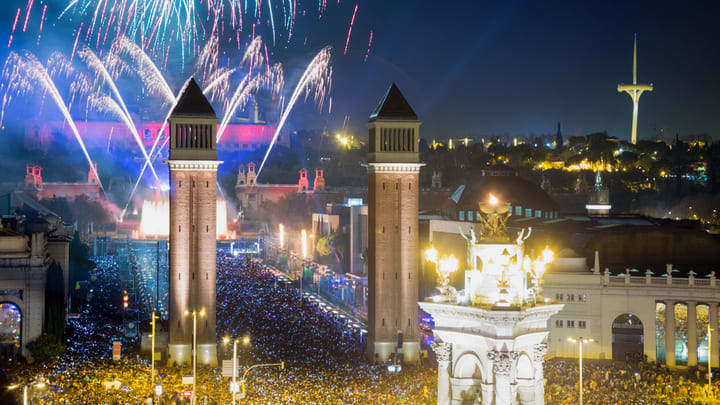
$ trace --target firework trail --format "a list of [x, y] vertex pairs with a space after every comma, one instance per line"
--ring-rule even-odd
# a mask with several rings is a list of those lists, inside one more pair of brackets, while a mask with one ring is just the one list
[[343, 55], [346, 55], [347, 53], [350, 39], [352, 30], [357, 12], [358, 10], [358, 4], [356, 4], [354, 10], [350, 23], [349, 27], [345, 46]]
[[328, 95], [332, 85], [332, 68], [330, 64], [332, 48], [328, 46], [322, 49], [313, 59], [308, 65], [291, 96], [278, 124], [274, 135], [257, 172], [257, 177], [259, 177], [270, 153], [284, 124], [297, 100], [304, 92], [305, 96], [305, 100], [312, 94], [314, 100], [320, 109], [322, 109], [323, 104]]
[[[148, 163], [150, 159], [134, 124], [130, 114], [120, 93], [114, 81], [107, 70], [104, 64], [90, 48], [85, 47], [79, 51], [80, 58], [83, 59], [90, 69], [96, 73], [96, 83], [102, 85], [103, 83], [109, 86], [116, 98], [121, 108], [119, 117], [126, 125], [131, 132], [143, 155]], [[159, 178], [152, 164], [149, 165], [155, 179], [159, 181]], [[93, 104], [97, 106], [99, 101], [106, 99], [96, 97]]]
[[8, 43], [8, 47], [9, 49], [12, 43], [13, 39], [13, 38], [17, 25], [17, 24], [21, 10], [22, 9], [18, 8], [16, 14], [12, 28]]
[[[175, 99], [174, 95], [163, 75], [148, 55], [143, 49], [123, 35], [114, 42], [110, 53], [120, 56], [126, 55], [134, 61], [137, 67], [137, 73], [150, 92], [160, 96], [168, 103], [173, 103]], [[113, 63], [111, 69], [115, 67], [128, 65], [117, 64]], [[113, 61], [119, 61], [119, 58], [113, 58]]]
[[363, 62], [366, 62], [369, 56], [370, 51], [372, 46], [373, 36], [373, 30], [371, 30], [369, 39], [368, 46]]
[[66, 105], [58, 90], [45, 67], [39, 61], [35, 56], [27, 52], [22, 56], [12, 51], [7, 59], [5, 67], [3, 71], [3, 77], [8, 84], [7, 91], [12, 91], [24, 94], [32, 93], [39, 86], [49, 93], [64, 116], [84, 154], [91, 170], [98, 180], [101, 189], [104, 193], [104, 188], [91, 158]]

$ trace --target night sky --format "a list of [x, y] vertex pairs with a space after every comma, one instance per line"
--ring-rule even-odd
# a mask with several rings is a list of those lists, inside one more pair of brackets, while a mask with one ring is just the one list
[[[396, 82], [423, 121], [422, 136], [426, 138], [553, 133], [559, 120], [566, 135], [580, 135], [603, 130], [624, 139], [629, 138], [631, 115], [630, 96], [616, 92], [616, 84], [632, 82], [632, 33], [638, 33], [639, 83], [653, 83], [656, 91], [642, 95], [639, 118], [639, 138], [650, 138], [662, 130], [665, 135], [709, 134], [720, 138], [718, 63], [720, 59], [720, 30], [717, 23], [720, 12], [720, 3], [714, 2], [517, 2], [361, 1], [347, 56], [343, 56], [344, 43], [355, 2], [329, 0], [324, 19], [296, 27], [296, 37], [308, 36], [308, 45], [271, 50], [272, 55], [284, 62], [289, 73], [287, 80], [291, 84], [314, 53], [327, 43], [335, 47], [332, 115], [309, 107], [299, 108], [291, 120], [294, 127], [338, 129], [347, 114], [351, 129], [362, 132], [369, 113], [390, 83]], [[68, 2], [50, 2], [47, 22], [58, 35], [51, 35], [48, 27], [39, 50], [33, 36], [15, 38], [12, 50], [26, 48], [40, 54], [49, 49], [71, 50], [74, 25], [57, 22], [58, 10]], [[12, 0], [13, 5], [2, 10], [0, 43], [6, 44], [17, 8], [24, 8], [27, 2]], [[363, 63], [370, 29], [375, 37], [369, 58]]]

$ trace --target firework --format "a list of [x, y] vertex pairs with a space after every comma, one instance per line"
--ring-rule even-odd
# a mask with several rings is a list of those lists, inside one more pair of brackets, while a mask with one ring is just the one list
[[[159, 178], [151, 162], [147, 152], [138, 133], [123, 99], [114, 81], [107, 70], [104, 64], [91, 49], [85, 47], [79, 52], [79, 56], [83, 59], [90, 69], [94, 71], [96, 75], [95, 81], [101, 86], [104, 84], [109, 86], [117, 101], [116, 106], [119, 102], [119, 117], [126, 125], [131, 132], [143, 155], [146, 160], [150, 165], [151, 172], [158, 182]], [[99, 101], [107, 100], [116, 101], [106, 97], [94, 97], [94, 103], [97, 107]], [[110, 111], [118, 115], [111, 104]]]
[[69, 110], [51, 77], [46, 69], [34, 55], [26, 53], [22, 56], [12, 51], [7, 59], [5, 67], [3, 71], [3, 78], [7, 84], [6, 91], [10, 91], [25, 94], [32, 93], [38, 86], [49, 94], [60, 110], [71, 129], [85, 156], [90, 168], [96, 177], [101, 188], [104, 192], [104, 189], [94, 164], [71, 116]]
[[332, 47], [325, 47], [318, 53], [308, 65], [300, 79], [282, 115], [275, 132], [257, 172], [257, 177], [259, 177], [262, 170], [284, 124], [288, 116], [299, 97], [304, 93], [305, 95], [305, 100], [312, 94], [314, 101], [321, 110], [324, 102], [329, 93], [332, 85], [332, 68], [330, 64]]
[[354, 10], [350, 23], [348, 30], [348, 32], [344, 50], [344, 55], [346, 55], [348, 50], [349, 43], [355, 19], [358, 9], [358, 4], [356, 4]]

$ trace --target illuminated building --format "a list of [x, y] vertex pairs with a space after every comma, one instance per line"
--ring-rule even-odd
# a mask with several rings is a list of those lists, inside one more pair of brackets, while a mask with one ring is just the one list
[[[38, 199], [63, 198], [74, 198], [83, 195], [87, 196], [92, 199], [100, 198], [100, 188], [99, 183], [92, 169], [88, 170], [88, 180], [86, 183], [80, 182], [44, 182], [42, 176], [42, 167], [35, 165], [26, 166], [25, 189], [34, 191]], [[95, 170], [97, 170], [97, 163], [93, 163]]]
[[[72, 228], [63, 224], [59, 218], [21, 192], [16, 192], [0, 197], [0, 217], [4, 218], [0, 223], [0, 345], [3, 349], [0, 357], [10, 356], [14, 361], [18, 360], [17, 354], [30, 357], [25, 345], [41, 336], [44, 330], [47, 271], [54, 261], [59, 264], [63, 271], [65, 300], [69, 293], [68, 282], [69, 248], [71, 238], [67, 235], [72, 232]], [[33, 220], [26, 221], [20, 212], [37, 214]]]
[[[514, 234], [525, 228], [532, 228], [532, 235], [525, 243], [525, 250], [538, 251], [550, 245], [557, 253], [545, 272], [542, 284], [544, 297], [563, 303], [565, 307], [549, 319], [548, 356], [577, 357], [577, 346], [567, 341], [569, 337], [583, 336], [596, 340], [584, 348], [584, 355], [589, 358], [625, 361], [626, 356], [644, 357], [672, 367], [686, 365], [704, 365], [707, 361], [707, 338], [705, 330], [709, 321], [712, 328], [720, 328], [717, 318], [720, 290], [715, 276], [720, 262], [720, 240], [703, 230], [698, 223], [651, 218], [637, 215], [619, 215], [593, 216], [578, 214], [553, 219], [511, 216], [507, 220], [508, 233]], [[444, 219], [428, 220], [428, 240], [422, 242], [423, 247], [431, 245], [444, 255], [454, 255], [460, 263], [460, 269], [472, 269], [477, 257], [468, 252], [466, 237], [482, 223]], [[712, 362], [718, 366], [718, 335], [714, 333]], [[465, 278], [472, 286], [475, 276]], [[696, 322], [686, 321], [695, 317]]]
[[458, 268], [458, 262], [450, 255], [450, 261], [438, 257], [445, 253], [441, 250], [432, 249], [434, 258], [439, 263], [440, 293], [418, 304], [421, 308], [432, 316], [434, 321], [432, 346], [438, 360], [438, 404], [459, 404], [471, 399], [476, 403], [501, 405], [520, 404], [544, 404], [544, 360], [547, 349], [548, 319], [564, 307], [543, 297], [541, 283], [546, 268], [554, 259], [553, 253], [547, 249], [533, 253], [525, 247], [525, 241], [531, 234], [531, 229], [524, 229], [516, 236], [507, 231], [506, 224], [509, 217], [510, 205], [491, 194], [479, 204], [479, 226], [470, 226], [467, 234], [463, 234], [467, 260], [463, 290], [459, 292], [447, 285], [450, 273]]
[[216, 137], [217, 118], [212, 107], [192, 77], [185, 85], [178, 102], [169, 117], [170, 135], [169, 169], [170, 173], [170, 227], [169, 246], [170, 283], [169, 326], [169, 364], [191, 363], [193, 317], [183, 315], [188, 311], [204, 309], [205, 315], [198, 320], [197, 337], [197, 357], [200, 364], [217, 365], [216, 328], [216, 235], [217, 168], [221, 162], [217, 160]]
[[631, 144], [637, 144], [637, 122], [639, 102], [640, 97], [645, 91], [652, 92], [653, 90], [653, 85], [641, 84], [637, 84], [637, 38], [636, 34], [634, 38], [633, 61], [633, 83], [629, 85], [623, 84], [618, 85], [617, 88], [618, 92], [625, 92], [630, 96], [633, 103], [633, 110], [631, 132]]
[[368, 190], [368, 283], [369, 287], [368, 308], [368, 338], [367, 351], [368, 359], [373, 362], [385, 362], [393, 355], [402, 354], [404, 362], [415, 363], [419, 357], [418, 304], [418, 249], [419, 173], [421, 165], [418, 152], [420, 120], [394, 83], [369, 118]]
[[256, 209], [265, 202], [276, 202], [285, 196], [298, 193], [315, 192], [325, 192], [325, 185], [324, 170], [320, 169], [315, 169], [315, 177], [312, 190], [309, 186], [310, 182], [307, 169], [301, 169], [299, 172], [298, 182], [295, 184], [264, 184], [257, 181], [256, 163], [250, 162], [246, 168], [240, 165], [236, 181], [235, 192], [241, 208], [246, 209]]

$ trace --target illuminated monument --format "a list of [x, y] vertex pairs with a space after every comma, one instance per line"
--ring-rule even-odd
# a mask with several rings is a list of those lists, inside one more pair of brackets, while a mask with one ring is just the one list
[[367, 354], [370, 361], [384, 362], [394, 354], [401, 354], [405, 362], [417, 362], [419, 355], [418, 307], [418, 248], [419, 173], [421, 165], [418, 152], [420, 123], [417, 116], [397, 87], [393, 84], [370, 117], [369, 123], [368, 188], [368, 243], [369, 247], [368, 274], [369, 293], [368, 302], [368, 318], [369, 328]]
[[193, 317], [184, 315], [186, 311], [205, 309], [205, 316], [197, 318], [197, 356], [199, 364], [215, 365], [217, 361], [216, 344], [216, 190], [217, 168], [221, 162], [217, 160], [216, 139], [217, 118], [212, 107], [192, 77], [185, 85], [179, 100], [168, 119], [171, 139], [168, 164], [170, 175], [170, 228], [169, 241], [170, 245], [169, 300], [169, 364], [191, 363], [193, 334]]
[[479, 229], [471, 229], [470, 235], [463, 235], [467, 242], [468, 269], [465, 273], [464, 290], [457, 292], [449, 284], [449, 274], [457, 268], [457, 261], [451, 255], [452, 266], [445, 266], [449, 259], [440, 259], [438, 269], [440, 293], [419, 304], [424, 311], [432, 315], [435, 324], [433, 349], [438, 359], [438, 404], [480, 403], [490, 405], [531, 404], [535, 405], [544, 404], [544, 359], [547, 349], [548, 319], [563, 308], [563, 304], [556, 304], [540, 296], [542, 277], [547, 264], [553, 260], [553, 253], [546, 248], [536, 259], [531, 259], [525, 251], [524, 241], [530, 236], [531, 229], [524, 229], [513, 239], [507, 234], [506, 227], [510, 204], [501, 202], [491, 194], [488, 201], [480, 203]]
[[651, 92], [653, 89], [653, 85], [639, 84], [637, 82], [637, 37], [635, 34], [634, 41], [633, 66], [633, 82], [631, 85], [621, 84], [617, 86], [618, 92], [625, 92], [631, 97], [633, 104], [633, 112], [631, 134], [631, 144], [637, 144], [637, 122], [639, 101], [640, 97], [645, 90]]

